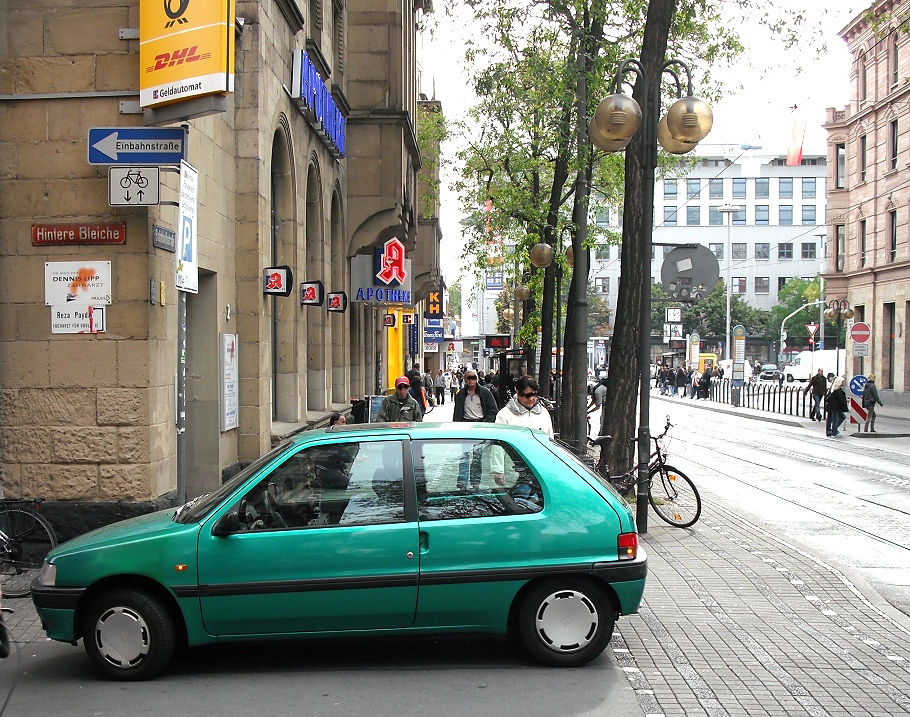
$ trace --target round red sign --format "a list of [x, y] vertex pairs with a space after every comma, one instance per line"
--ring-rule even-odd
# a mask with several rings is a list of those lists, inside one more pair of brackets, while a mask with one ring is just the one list
[[871, 335], [871, 330], [868, 324], [864, 322], [855, 322], [851, 329], [851, 337], [854, 342], [861, 343], [867, 343]]

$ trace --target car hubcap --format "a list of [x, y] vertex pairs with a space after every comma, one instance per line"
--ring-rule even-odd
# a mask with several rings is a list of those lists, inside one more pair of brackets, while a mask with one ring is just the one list
[[95, 643], [102, 657], [114, 666], [126, 668], [134, 666], [145, 658], [149, 650], [149, 627], [139, 614], [130, 608], [121, 606], [110, 609], [101, 615], [96, 624], [95, 631]]
[[582, 593], [572, 590], [566, 590], [553, 593], [542, 602], [537, 612], [536, 621], [537, 634], [548, 647], [558, 652], [572, 652], [582, 649], [591, 642], [597, 630], [599, 619], [596, 608], [589, 598]]

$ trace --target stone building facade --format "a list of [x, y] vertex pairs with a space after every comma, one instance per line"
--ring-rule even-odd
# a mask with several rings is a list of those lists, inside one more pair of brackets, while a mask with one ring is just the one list
[[847, 339], [849, 374], [876, 374], [878, 387], [887, 391], [883, 398], [886, 403], [910, 406], [910, 348], [905, 332], [910, 319], [910, 187], [906, 186], [910, 170], [910, 39], [904, 27], [910, 9], [910, 1], [876, 2], [874, 20], [864, 13], [857, 16], [840, 33], [853, 57], [851, 74], [852, 100], [844, 109], [827, 109], [828, 164], [827, 258], [825, 275], [828, 299], [845, 299], [855, 311], [854, 321], [863, 321], [871, 327], [868, 357], [853, 356], [852, 341]]
[[[259, 456], [283, 435], [323, 424], [332, 411], [347, 409], [351, 397], [379, 391], [389, 382], [387, 357], [403, 348], [387, 344], [380, 307], [351, 302], [344, 314], [301, 304], [296, 287], [287, 298], [263, 293], [265, 267], [289, 265], [295, 282], [321, 281], [327, 291], [350, 291], [350, 258], [370, 253], [392, 235], [404, 239], [424, 283], [413, 288], [415, 301], [438, 279], [438, 232], [420, 236], [415, 211], [420, 160], [415, 131], [417, 107], [415, 37], [422, 0], [241, 0], [236, 3], [234, 92], [218, 98], [196, 116], [181, 118], [174, 105], [154, 110], [139, 108], [139, 0], [93, 1], [0, 4], [0, 333], [0, 486], [7, 497], [45, 497], [53, 504], [90, 505], [126, 513], [172, 502], [177, 480], [175, 372], [178, 358], [175, 274], [177, 257], [165, 240], [177, 229], [178, 171], [162, 166], [158, 206], [108, 206], [108, 167], [86, 163], [89, 128], [158, 126], [185, 127], [188, 144], [185, 159], [198, 170], [198, 293], [187, 294], [186, 495], [193, 496], [218, 486], [224, 468]], [[104, 333], [56, 333], [45, 297], [46, 262], [110, 262], [110, 296]], [[335, 106], [348, 121], [344, 156], [293, 95], [294, 62], [303, 54], [315, 67]], [[39, 244], [33, 240], [34, 226], [123, 224], [127, 237], [122, 244]], [[226, 378], [221, 366], [225, 335], [236, 335], [236, 428], [223, 429]]]

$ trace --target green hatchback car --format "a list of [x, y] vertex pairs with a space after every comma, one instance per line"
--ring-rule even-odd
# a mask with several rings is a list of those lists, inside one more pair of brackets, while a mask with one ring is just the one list
[[117, 523], [73, 539], [50, 552], [31, 593], [48, 637], [75, 644], [81, 637], [92, 665], [102, 677], [120, 680], [145, 680], [165, 670], [179, 643], [193, 646], [218, 642], [336, 636], [433, 633], [505, 633], [513, 629], [532, 656], [552, 666], [578, 666], [591, 660], [606, 648], [618, 616], [637, 612], [645, 586], [646, 562], [629, 506], [592, 471], [540, 431], [485, 423], [401, 424], [346, 425], [302, 434], [265, 455], [216, 490], [184, 505]]

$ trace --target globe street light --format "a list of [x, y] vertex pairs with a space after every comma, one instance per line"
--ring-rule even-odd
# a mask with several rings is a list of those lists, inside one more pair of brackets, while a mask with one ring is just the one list
[[[693, 96], [691, 74], [687, 64], [673, 58], [663, 63], [653, 75], [649, 75], [641, 62], [635, 59], [626, 59], [621, 64], [612, 82], [611, 94], [600, 103], [588, 129], [589, 138], [597, 148], [609, 152], [623, 150], [638, 129], [642, 128], [640, 164], [643, 170], [642, 205], [644, 219], [643, 236], [642, 288], [640, 312], [639, 385], [640, 402], [639, 413], [636, 523], [640, 533], [647, 533], [648, 481], [648, 467], [651, 442], [649, 425], [650, 361], [651, 350], [650, 337], [651, 271], [650, 259], [652, 248], [655, 172], [657, 165], [658, 144], [671, 154], [684, 154], [692, 150], [709, 132], [713, 123], [713, 114], [709, 106]], [[663, 75], [668, 75], [675, 83], [677, 99], [667, 112], [665, 128], [660, 126], [661, 87]], [[641, 84], [645, 101], [644, 109], [632, 98], [620, 93], [622, 82], [627, 73], [633, 73]], [[687, 93], [683, 98], [683, 86], [677, 68], [685, 72]]]
[[845, 319], [849, 320], [853, 318], [854, 312], [847, 299], [832, 299], [827, 304], [824, 316], [830, 320], [836, 320], [837, 326], [835, 339], [836, 361], [836, 375], [840, 375], [839, 352], [839, 343], [842, 325], [842, 321]]
[[727, 261], [726, 284], [726, 328], [723, 358], [728, 358], [728, 354], [732, 355], [730, 350], [731, 334], [731, 308], [732, 286], [732, 262], [731, 239], [731, 227], [733, 219], [733, 215], [740, 210], [737, 206], [729, 204], [725, 204], [717, 208], [719, 212], [727, 216], [727, 238], [726, 245]]

